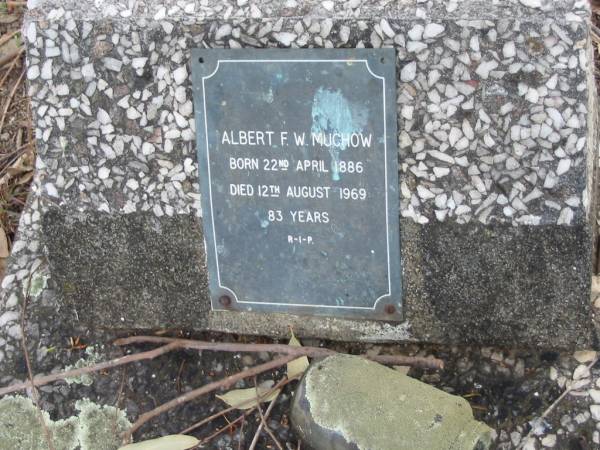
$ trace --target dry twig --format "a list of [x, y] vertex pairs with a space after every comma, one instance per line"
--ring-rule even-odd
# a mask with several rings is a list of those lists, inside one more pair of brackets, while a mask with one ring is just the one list
[[225, 431], [231, 428], [239, 422], [244, 421], [246, 416], [249, 412], [245, 412], [236, 419], [226, 425], [222, 428], [216, 431], [201, 441], [197, 446], [193, 447], [193, 449], [198, 448], [200, 448], [200, 446], [209, 442], [217, 436], [221, 434]]
[[[138, 361], [152, 359], [169, 352], [180, 347], [176, 344], [168, 344], [149, 351], [133, 354], [85, 367], [38, 377], [33, 379], [32, 384], [36, 386], [46, 385], [52, 382], [63, 380], [67, 378], [77, 377], [85, 374], [97, 372], [102, 370], [116, 367], [133, 362]], [[19, 382], [0, 389], [0, 396], [26, 389], [30, 386], [30, 382]]]
[[8, 98], [7, 98], [5, 106], [2, 115], [0, 119], [0, 135], [2, 132], [3, 126], [5, 121], [6, 115], [11, 103], [14, 96], [22, 81], [25, 74], [25, 69], [24, 69], [18, 79], [10, 93]]
[[241, 421], [240, 427], [238, 443], [238, 450], [242, 450], [243, 443], [244, 441], [243, 428], [244, 430], [245, 418], [246, 417], [244, 414], [243, 418], [242, 423]]
[[24, 47], [20, 47], [1, 57], [0, 58], [0, 68], [7, 64], [16, 60], [23, 54], [25, 50]]
[[[260, 415], [261, 421], [257, 430], [257, 434], [254, 436], [259, 436], [261, 427], [264, 428], [267, 433], [272, 440], [275, 444], [278, 450], [283, 450], [282, 446], [266, 422], [266, 414], [267, 413], [263, 414], [262, 407], [258, 406], [258, 410]], [[277, 397], [269, 404], [268, 413], [272, 404], [273, 404]], [[252, 447], [248, 450], [254, 450], [254, 447]], [[258, 442], [258, 437], [257, 440]]]
[[4, 35], [0, 37], [0, 46], [4, 45], [6, 43], [18, 34], [21, 32], [18, 30], [15, 31], [11, 32]]
[[259, 438], [261, 430], [264, 427], [266, 431], [275, 443], [279, 450], [283, 450], [281, 445], [267, 425], [266, 421], [270, 414], [277, 399], [279, 395], [278, 391], [273, 399], [270, 403], [266, 411], [263, 416], [262, 408], [258, 408], [261, 417], [261, 421], [255, 433], [254, 437], [248, 450], [254, 450]]
[[0, 81], [0, 87], [4, 85], [4, 83], [8, 77], [12, 72], [12, 71], [16, 65], [19, 60], [18, 56], [17, 58], [16, 56], [12, 61], [6, 72]]
[[[119, 339], [113, 342], [118, 346], [142, 343], [152, 343], [156, 344], [177, 343], [183, 348], [189, 349], [234, 352], [266, 352], [293, 355], [297, 357], [303, 356], [316, 357], [324, 357], [339, 353], [331, 349], [318, 347], [301, 347], [291, 346], [284, 344], [254, 344], [232, 343], [210, 342], [187, 339], [183, 339], [154, 336], [133, 336]], [[404, 365], [433, 369], [443, 369], [444, 365], [442, 360], [434, 358], [415, 357], [396, 355], [359, 355], [365, 358], [385, 364]]]
[[23, 298], [20, 324], [21, 330], [21, 341], [31, 390], [31, 394], [37, 410], [40, 423], [44, 433], [45, 438], [47, 442], [49, 450], [55, 450], [52, 434], [44, 420], [43, 413], [39, 402], [39, 398], [37, 390], [34, 384], [33, 372], [31, 366], [26, 338], [26, 329], [25, 325], [26, 321], [27, 307], [29, 300], [29, 287], [31, 284], [31, 275], [29, 275], [27, 293]]
[[[568, 394], [572, 391], [575, 384], [571, 383], [554, 402], [541, 414], [537, 420], [543, 420], [549, 416], [549, 415]], [[521, 443], [518, 448], [521, 449], [533, 435], [534, 429], [533, 427], [528, 433], [521, 441]], [[597, 363], [600, 357], [600, 353], [588, 364], [587, 369], [591, 370], [593, 366]]]

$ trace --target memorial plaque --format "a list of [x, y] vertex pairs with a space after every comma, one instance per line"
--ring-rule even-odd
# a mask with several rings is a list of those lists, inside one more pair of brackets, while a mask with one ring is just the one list
[[197, 49], [192, 52], [192, 64], [200, 185], [212, 307], [216, 310], [238, 310], [388, 320], [402, 320], [402, 302], [398, 207], [395, 81], [395, 51], [390, 49]]

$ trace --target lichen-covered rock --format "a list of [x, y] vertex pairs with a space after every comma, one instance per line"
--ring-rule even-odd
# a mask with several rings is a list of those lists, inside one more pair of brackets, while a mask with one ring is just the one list
[[487, 450], [492, 442], [492, 429], [473, 419], [471, 408], [465, 399], [451, 395], [407, 376], [399, 372], [363, 358], [346, 355], [335, 355], [313, 364], [306, 373], [296, 392], [293, 402], [291, 417], [293, 425], [304, 441], [315, 450]]

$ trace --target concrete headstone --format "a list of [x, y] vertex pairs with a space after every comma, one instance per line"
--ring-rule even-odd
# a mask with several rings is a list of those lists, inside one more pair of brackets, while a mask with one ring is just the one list
[[[526, 2], [514, 0], [480, 1], [321, 2], [309, 0], [281, 2], [190, 1], [94, 2], [87, 0], [48, 0], [28, 13], [23, 32], [27, 48], [28, 78], [38, 149], [35, 183], [3, 286], [0, 321], [9, 331], [16, 322], [19, 288], [33, 270], [49, 278], [43, 288], [75, 311], [81, 322], [109, 328], [187, 327], [259, 334], [286, 334], [290, 324], [298, 334], [338, 339], [486, 342], [509, 345], [588, 346], [597, 343], [590, 298], [594, 227], [594, 171], [597, 145], [596, 108], [588, 1], [578, 0]], [[390, 322], [280, 313], [211, 311], [198, 167], [191, 71], [192, 48], [394, 48], [396, 56], [396, 92], [399, 223], [403, 320]], [[250, 257], [243, 264], [256, 264]]]

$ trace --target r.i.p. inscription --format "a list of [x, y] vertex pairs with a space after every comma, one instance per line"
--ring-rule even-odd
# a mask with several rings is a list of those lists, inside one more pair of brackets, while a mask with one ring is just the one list
[[192, 52], [193, 80], [202, 207], [212, 306], [216, 311], [226, 309], [391, 320], [400, 320], [402, 316], [398, 213], [395, 84], [395, 53], [393, 49], [243, 50], [199, 49]]

